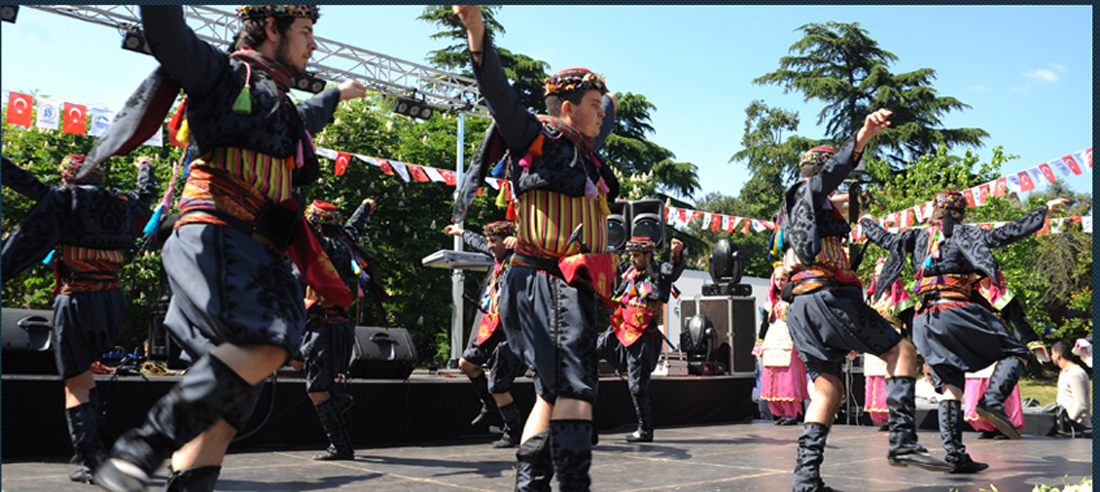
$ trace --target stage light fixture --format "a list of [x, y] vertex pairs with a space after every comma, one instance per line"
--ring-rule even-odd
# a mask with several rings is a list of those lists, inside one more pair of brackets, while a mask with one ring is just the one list
[[1, 7], [0, 8], [0, 21], [15, 23], [18, 14], [19, 6], [15, 5], [6, 5]]
[[430, 119], [434, 112], [434, 108], [426, 103], [426, 101], [402, 97], [398, 97], [397, 101], [394, 107], [394, 112], [400, 114], [414, 118], [425, 120]]
[[325, 89], [326, 81], [312, 74], [304, 73], [297, 76], [292, 79], [292, 88], [305, 92], [316, 94], [321, 92]]
[[151, 55], [151, 50], [141, 30], [137, 29], [138, 30], [127, 31], [122, 43], [122, 48], [129, 51], [133, 51], [139, 53]]

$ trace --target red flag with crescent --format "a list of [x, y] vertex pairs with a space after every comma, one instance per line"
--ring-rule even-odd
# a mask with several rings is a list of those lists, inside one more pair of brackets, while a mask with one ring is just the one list
[[448, 170], [440, 169], [438, 171], [443, 178], [446, 184], [450, 186], [457, 186], [457, 181], [453, 172]]
[[6, 123], [27, 127], [31, 126], [33, 102], [33, 97], [29, 95], [11, 92], [9, 94], [8, 108], [6, 116]]
[[335, 169], [335, 176], [342, 176], [345, 172], [350, 160], [350, 153], [344, 152], [338, 152], [336, 160]]
[[1003, 177], [997, 180], [994, 187], [993, 192], [993, 196], [998, 197], [1002, 197], [1007, 195], [1007, 178]]
[[1035, 185], [1032, 180], [1027, 171], [1022, 171], [1017, 174], [1020, 182], [1020, 188], [1021, 192], [1027, 192], [1035, 189]]
[[87, 130], [86, 106], [65, 102], [65, 113], [63, 127], [63, 132], [72, 134], [85, 135]]
[[394, 175], [394, 171], [388, 161], [384, 159], [376, 158], [377, 163], [378, 162], [381, 169], [385, 174], [390, 175]]

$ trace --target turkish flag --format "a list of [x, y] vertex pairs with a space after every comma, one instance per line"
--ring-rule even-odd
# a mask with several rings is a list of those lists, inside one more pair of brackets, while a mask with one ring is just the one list
[[1092, 168], [1092, 150], [1090, 147], [1086, 152], [1086, 161], [1089, 168]]
[[998, 179], [995, 183], [993, 191], [993, 196], [998, 197], [1002, 197], [1007, 195], [1007, 178], [1003, 177]]
[[450, 186], [457, 186], [457, 181], [453, 172], [452, 171], [440, 169], [439, 172], [443, 178], [446, 184]]
[[381, 169], [385, 174], [390, 175], [394, 175], [394, 171], [388, 161], [384, 159], [376, 159], [378, 162]]
[[9, 97], [8, 108], [6, 116], [6, 123], [27, 127], [30, 127], [32, 118], [33, 98], [31, 95], [10, 92]]
[[85, 135], [87, 130], [86, 106], [65, 102], [65, 114], [63, 126], [63, 132], [72, 134]]
[[896, 212], [891, 216], [893, 223], [895, 227], [901, 226], [901, 221], [902, 217], [901, 212]]
[[1048, 179], [1048, 181], [1052, 183], [1056, 181], [1057, 179], [1048, 163], [1043, 163], [1038, 166], [1043, 175]]
[[1017, 174], [1020, 182], [1020, 186], [1021, 192], [1027, 192], [1035, 189], [1035, 186], [1030, 177], [1027, 171], [1022, 171]]
[[972, 189], [964, 190], [963, 194], [969, 208], [973, 208], [976, 206], [973, 191]]
[[744, 220], [744, 225], [742, 231], [743, 234], [748, 235], [750, 230], [751, 222], [752, 222], [750, 219], [746, 218]]
[[429, 182], [430, 179], [422, 168], [419, 166], [411, 164], [407, 164], [411, 175], [415, 181], [422, 182]]
[[994, 228], [992, 223], [980, 223], [979, 222], [978, 227], [984, 230], [989, 231], [993, 230]]
[[686, 214], [687, 210], [682, 208], [677, 210], [679, 222], [683, 224], [684, 225], [686, 225], [688, 221], [687, 219], [687, 215]]
[[727, 223], [726, 221], [725, 231], [732, 234], [733, 233], [738, 222], [739, 218], [735, 216], [727, 217]]
[[978, 197], [980, 204], [984, 204], [988, 199], [990, 195], [990, 187], [988, 182], [979, 186], [978, 191], [979, 189]]
[[1036, 236], [1045, 236], [1049, 235], [1050, 231], [1050, 220], [1046, 219], [1042, 228], [1036, 232]]
[[336, 160], [335, 169], [335, 176], [342, 176], [345, 172], [350, 160], [350, 153], [344, 152], [338, 152]]
[[906, 209], [904, 217], [904, 226], [911, 226], [915, 224], [915, 213], [913, 209]]
[[1083, 172], [1076, 160], [1071, 156], [1068, 155], [1062, 158], [1062, 159], [1075, 175], [1081, 175]]
[[692, 215], [691, 216], [687, 221], [688, 225], [689, 223], [702, 216], [704, 212], [700, 211], [693, 211]]
[[719, 231], [720, 229], [722, 218], [721, 214], [713, 214], [712, 216], [711, 231]]

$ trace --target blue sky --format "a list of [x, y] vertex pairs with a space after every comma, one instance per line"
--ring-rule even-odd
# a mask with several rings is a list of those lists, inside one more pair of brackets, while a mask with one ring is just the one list
[[[752, 80], [775, 69], [801, 35], [794, 30], [808, 22], [858, 22], [882, 48], [900, 57], [891, 68], [895, 74], [928, 67], [937, 70], [935, 87], [940, 95], [952, 96], [973, 107], [944, 117], [945, 127], [980, 127], [992, 134], [983, 148], [973, 149], [986, 162], [996, 145], [1021, 158], [1007, 163], [1001, 171], [1019, 171], [1092, 146], [1093, 82], [1092, 6], [928, 6], [924, 7], [864, 6], [506, 6], [497, 14], [506, 31], [497, 44], [549, 63], [552, 71], [583, 65], [605, 75], [610, 90], [644, 94], [658, 109], [652, 115], [653, 141], [675, 153], [677, 160], [698, 164], [702, 191], [736, 195], [749, 176], [742, 165], [727, 162], [740, 147], [747, 105], [754, 100], [800, 113], [799, 135], [821, 139], [824, 127], [816, 124], [820, 103], [804, 103], [800, 94], [783, 94], [779, 87], [753, 85]], [[0, 23], [0, 86], [5, 90], [32, 91], [81, 104], [117, 109], [155, 64], [151, 57], [121, 50], [121, 35], [114, 29], [22, 7], [16, 24]], [[415, 19], [424, 9], [419, 6], [324, 6], [316, 35], [421, 64], [428, 52], [447, 43], [428, 39], [437, 27]], [[1078, 192], [1092, 192], [1092, 172], [1067, 181]]]

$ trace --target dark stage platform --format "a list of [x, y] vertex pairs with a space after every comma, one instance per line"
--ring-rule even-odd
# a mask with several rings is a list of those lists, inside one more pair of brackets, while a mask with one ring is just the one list
[[[446, 441], [459, 438], [490, 435], [487, 428], [476, 429], [468, 425], [481, 407], [469, 379], [455, 370], [432, 374], [418, 370], [407, 380], [354, 379], [344, 388], [356, 401], [347, 418], [354, 445], [361, 447]], [[41, 457], [67, 457], [73, 455], [63, 412], [63, 385], [58, 376], [2, 375], [2, 460]], [[651, 392], [654, 421], [657, 427], [739, 422], [755, 417], [756, 407], [750, 398], [755, 381], [751, 376], [690, 376], [686, 377], [653, 377]], [[304, 381], [295, 373], [282, 371], [276, 383], [268, 382], [244, 434], [256, 432], [232, 445], [234, 450], [265, 449], [322, 449], [327, 443], [320, 422], [304, 390]], [[143, 420], [149, 408], [181, 378], [174, 376], [149, 378], [96, 376], [97, 386], [105, 391], [107, 414], [103, 432], [108, 443]], [[625, 381], [613, 376], [601, 378], [594, 419], [598, 430], [605, 431], [637, 424]], [[519, 378], [511, 390], [523, 415], [528, 413], [534, 400], [532, 378]], [[259, 426], [270, 412], [266, 425]]]
[[[789, 490], [800, 427], [759, 422], [670, 428], [658, 426], [653, 444], [633, 445], [621, 441], [621, 433], [601, 432], [600, 443], [593, 449], [592, 490], [606, 492], [647, 491], [747, 491], [780, 492]], [[458, 438], [432, 445], [358, 446], [354, 462], [314, 462], [309, 459], [315, 450], [273, 451], [233, 451], [226, 459], [217, 490], [285, 492], [323, 490], [387, 492], [504, 491], [513, 489], [514, 449], [491, 449], [488, 438]], [[991, 468], [977, 475], [954, 475], [886, 465], [887, 434], [866, 426], [837, 425], [830, 436], [823, 473], [828, 485], [844, 491], [883, 491], [932, 492], [992, 490], [991, 485], [1001, 492], [1030, 492], [1035, 484], [1079, 483], [1083, 477], [1092, 477], [1092, 440], [1029, 436], [1017, 441], [977, 440], [972, 432], [965, 437], [969, 451], [976, 459], [990, 463]], [[5, 460], [0, 486], [6, 492], [90, 492], [94, 488], [69, 482], [67, 476], [76, 468], [60, 458], [48, 460]], [[922, 431], [919, 439], [942, 458], [938, 434]], [[149, 490], [164, 490], [165, 468], [159, 469]], [[12, 428], [4, 426], [5, 439]], [[352, 427], [365, 427], [358, 420]]]

